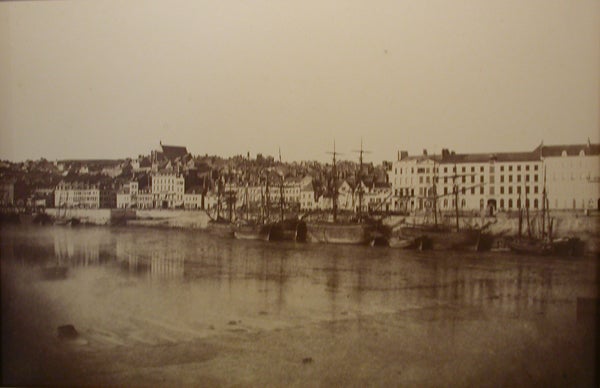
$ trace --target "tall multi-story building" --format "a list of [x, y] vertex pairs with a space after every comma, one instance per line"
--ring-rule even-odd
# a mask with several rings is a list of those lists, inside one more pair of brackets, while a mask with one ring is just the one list
[[441, 210], [463, 209], [468, 210], [512, 210], [524, 207], [540, 210], [544, 205], [544, 189], [546, 193], [547, 206], [551, 209], [600, 209], [600, 145], [588, 143], [580, 145], [541, 145], [529, 152], [509, 152], [466, 154], [457, 154], [446, 149], [437, 155], [428, 155], [425, 150], [422, 155], [410, 156], [404, 151], [398, 153], [398, 158], [387, 172], [393, 191], [393, 209], [403, 211], [422, 210], [436, 205]]
[[153, 174], [151, 185], [151, 192], [153, 196], [154, 207], [159, 208], [171, 208], [183, 206], [184, 202], [185, 182], [183, 175], [173, 172], [162, 172]]
[[408, 152], [401, 152], [388, 173], [394, 196], [392, 207], [399, 211], [407, 211], [422, 210], [436, 206], [441, 210], [488, 210], [492, 213], [496, 210], [512, 210], [524, 206], [536, 209], [542, 207], [543, 179], [542, 160], [537, 152], [473, 154], [457, 154], [444, 149], [440, 155], [428, 155], [426, 151], [420, 156], [408, 156]]
[[546, 146], [542, 145], [538, 148], [544, 164], [549, 207], [555, 209], [600, 209], [600, 144], [588, 144], [574, 145], [558, 145]]

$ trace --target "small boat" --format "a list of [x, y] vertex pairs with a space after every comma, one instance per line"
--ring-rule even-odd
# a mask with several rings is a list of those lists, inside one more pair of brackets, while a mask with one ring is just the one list
[[216, 220], [210, 220], [207, 225], [207, 232], [215, 236], [226, 238], [234, 238], [234, 227], [236, 226], [227, 220], [221, 218]]
[[73, 217], [69, 217], [71, 218], [63, 218], [55, 220], [55, 225], [66, 226], [77, 226], [81, 224], [81, 222], [79, 218]]
[[576, 256], [582, 256], [584, 252], [584, 242], [580, 239], [576, 237], [567, 237], [569, 238], [549, 239], [517, 239], [509, 242], [508, 245], [512, 251], [523, 254], [538, 255]]
[[235, 225], [233, 234], [236, 239], [247, 240], [256, 240], [269, 241], [270, 237], [272, 224], [265, 224], [250, 222], [245, 222]]
[[389, 237], [387, 241], [389, 248], [405, 249], [409, 249], [428, 250], [432, 248], [432, 240], [426, 235], [422, 235], [422, 236], [411, 238], [396, 236]]

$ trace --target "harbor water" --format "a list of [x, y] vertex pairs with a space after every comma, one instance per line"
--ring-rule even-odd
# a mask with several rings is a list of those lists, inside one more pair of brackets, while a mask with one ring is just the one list
[[[242, 241], [215, 237], [199, 230], [133, 227], [44, 227], [3, 225], [0, 231], [2, 284], [2, 385], [78, 385], [315, 386], [591, 386], [596, 383], [597, 328], [598, 258], [525, 257], [510, 253], [424, 252], [375, 247], [284, 242]], [[71, 324], [78, 334], [65, 340], [56, 329]]]

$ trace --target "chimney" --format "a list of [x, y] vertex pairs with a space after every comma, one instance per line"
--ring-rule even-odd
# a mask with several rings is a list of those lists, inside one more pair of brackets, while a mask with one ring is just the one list
[[444, 160], [448, 158], [450, 154], [449, 149], [445, 148], [443, 149], [442, 150], [442, 160]]
[[427, 153], [427, 150], [425, 149], [423, 149], [423, 155], [425, 156], [429, 155]]
[[408, 157], [408, 151], [399, 151], [399, 159], [397, 160], [402, 160]]

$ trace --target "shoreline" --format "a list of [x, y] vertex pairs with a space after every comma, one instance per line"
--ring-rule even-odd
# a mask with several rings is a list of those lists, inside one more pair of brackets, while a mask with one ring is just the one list
[[[155, 209], [67, 209], [66, 213], [67, 217], [74, 217], [79, 219], [83, 225], [107, 226], [116, 225], [131, 227], [149, 227], [200, 230], [206, 230], [210, 219], [205, 210]], [[585, 214], [573, 211], [553, 211], [550, 216], [554, 221], [553, 236], [557, 238], [564, 237], [578, 237], [586, 243], [585, 254], [600, 254], [600, 213]], [[462, 215], [459, 219], [460, 226], [473, 226], [488, 225], [486, 230], [496, 238], [508, 238], [517, 236], [519, 219], [516, 213], [498, 212], [494, 217], [478, 217]], [[423, 221], [423, 216], [415, 215], [392, 215], [383, 219], [384, 224], [394, 229], [404, 225], [417, 224]], [[534, 232], [539, 229], [539, 218], [534, 214], [530, 220], [530, 225]], [[48, 208], [45, 213], [55, 218], [63, 210], [55, 208]], [[448, 214], [441, 217], [441, 223], [454, 223], [454, 218]], [[527, 235], [527, 222], [523, 221], [523, 234]]]

